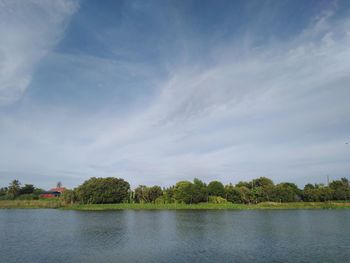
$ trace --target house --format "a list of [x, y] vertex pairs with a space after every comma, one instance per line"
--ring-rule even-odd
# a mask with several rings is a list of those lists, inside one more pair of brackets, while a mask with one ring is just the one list
[[60, 197], [60, 195], [67, 189], [63, 187], [55, 187], [57, 188], [53, 188], [48, 191], [45, 192], [40, 195], [41, 198], [53, 198]]

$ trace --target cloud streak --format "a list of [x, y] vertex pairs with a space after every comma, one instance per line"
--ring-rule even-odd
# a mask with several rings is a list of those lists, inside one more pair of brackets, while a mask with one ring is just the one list
[[75, 2], [63, 0], [53, 1], [38, 0], [28, 1], [16, 1], [2, 0], [0, 3], [0, 33], [1, 37], [0, 44], [0, 104], [8, 104], [13, 102], [20, 98], [29, 85], [36, 67], [40, 60], [51, 51], [61, 38], [70, 17], [77, 10], [78, 6]]
[[[113, 75], [122, 72], [125, 78], [131, 81], [139, 76], [146, 86], [153, 86], [152, 96], [126, 112], [115, 111], [116, 105], [109, 104], [94, 111], [83, 107], [78, 109], [49, 106], [25, 105], [26, 111], [8, 115], [0, 114], [1, 148], [0, 167], [14, 175], [24, 176], [26, 170], [45, 175], [53, 180], [61, 175], [65, 177], [69, 186], [74, 186], [77, 181], [93, 176], [121, 176], [133, 184], [155, 184], [170, 185], [179, 180], [200, 177], [207, 181], [219, 179], [227, 183], [265, 175], [277, 181], [291, 181], [301, 184], [325, 180], [327, 174], [336, 177], [347, 176], [350, 167], [348, 146], [344, 144], [348, 139], [350, 105], [348, 101], [350, 94], [348, 86], [350, 79], [350, 18], [336, 19], [336, 6], [320, 14], [298, 34], [285, 41], [278, 40], [258, 45], [253, 37], [242, 42], [235, 40], [220, 41], [220, 45], [208, 47], [209, 53], [199, 59], [191, 54], [196, 45], [185, 45], [187, 50], [179, 52], [186, 57], [175, 64], [166, 64], [166, 75], [156, 74], [156, 69], [150, 70], [151, 65], [135, 63], [137, 71], [133, 71], [133, 62], [115, 66], [110, 60], [80, 55], [62, 54], [84, 66], [78, 69], [82, 77], [93, 70], [95, 60], [96, 72], [106, 72], [95, 76], [94, 82], [128, 89]], [[187, 32], [181, 39], [183, 43], [196, 43], [197, 39], [189, 39]], [[181, 30], [177, 29], [177, 37], [181, 37]], [[86, 71], [86, 65], [93, 68]]]
[[225, 50], [225, 58], [218, 61], [212, 66], [198, 72], [192, 70], [192, 64], [173, 71], [169, 80], [162, 85], [160, 95], [147, 111], [133, 118], [102, 133], [96, 141], [95, 146], [102, 149], [115, 146], [121, 150], [114, 150], [110, 161], [105, 163], [118, 170], [119, 162], [114, 161], [116, 156], [124, 160], [127, 167], [122, 173], [141, 174], [148, 170], [150, 174], [167, 174], [166, 178], [181, 179], [197, 176], [208, 179], [218, 177], [225, 181], [235, 181], [254, 176], [266, 175], [278, 180], [285, 177], [280, 173], [289, 174], [288, 180], [319, 180], [326, 173], [336, 173], [340, 176], [345, 174], [343, 169], [349, 167], [342, 161], [344, 155], [348, 155], [343, 143], [348, 135], [339, 128], [349, 127], [347, 99], [350, 95], [346, 84], [349, 80], [350, 64], [349, 36], [347, 30], [349, 23], [347, 19], [334, 24], [328, 24], [329, 13], [325, 13], [291, 43], [280, 43], [262, 48], [245, 56], [235, 53], [240, 47]]

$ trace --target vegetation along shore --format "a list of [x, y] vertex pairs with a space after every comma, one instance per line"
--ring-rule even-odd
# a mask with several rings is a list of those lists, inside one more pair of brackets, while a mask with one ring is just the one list
[[123, 179], [111, 177], [105, 178], [97, 178], [93, 177], [74, 189], [61, 188], [61, 182], [57, 184], [62, 191], [51, 194], [44, 190], [37, 188], [30, 184], [21, 185], [18, 180], [13, 180], [8, 187], [0, 187], [0, 208], [55, 208], [81, 210], [108, 210], [131, 209], [317, 209], [350, 208], [350, 184], [348, 178], [332, 181], [326, 186], [322, 184], [306, 184], [302, 190], [296, 184], [287, 182], [276, 184], [269, 178], [262, 177], [246, 182], [241, 181], [234, 185], [232, 184], [224, 185], [218, 181], [213, 181], [207, 184], [197, 178], [192, 181], [181, 181], [172, 186], [165, 188], [158, 186], [147, 186], [141, 185], [131, 191], [129, 183]]
[[287, 209], [335, 209], [350, 208], [350, 202], [301, 202], [278, 203], [276, 202], [264, 202], [256, 204], [236, 204], [229, 202], [222, 204], [205, 203], [193, 204], [186, 204], [174, 203], [170, 204], [136, 203], [103, 204], [67, 204], [58, 199], [53, 201], [39, 200], [14, 200], [0, 201], [0, 209], [38, 209], [42, 208], [59, 209], [69, 210], [92, 211], [119, 210], [131, 209], [134, 210], [256, 210]]

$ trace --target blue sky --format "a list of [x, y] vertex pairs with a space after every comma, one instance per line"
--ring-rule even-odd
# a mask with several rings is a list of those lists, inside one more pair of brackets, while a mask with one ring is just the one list
[[266, 176], [277, 182], [290, 181], [302, 185], [306, 183], [326, 182], [327, 174], [332, 179], [349, 176], [350, 166], [350, 114], [350, 1], [140, 1], [0, 0], [0, 185], [5, 186], [12, 178], [48, 189], [58, 181], [69, 187], [74, 187], [90, 177], [115, 176], [125, 178], [134, 186], [140, 184], [168, 186], [180, 180], [200, 178], [207, 182], [217, 179], [226, 183]]

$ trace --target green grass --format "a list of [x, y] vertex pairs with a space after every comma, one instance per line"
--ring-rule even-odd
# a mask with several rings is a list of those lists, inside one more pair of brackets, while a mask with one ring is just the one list
[[1, 200], [0, 203], [0, 209], [20, 209], [29, 208], [33, 209], [40, 208], [58, 208], [62, 206], [60, 201], [57, 199], [48, 199], [44, 200]]
[[126, 209], [141, 210], [229, 210], [243, 210], [266, 209], [327, 209], [350, 208], [350, 202], [304, 202], [284, 203], [266, 202], [253, 205], [241, 204], [234, 204], [230, 203], [220, 204], [204, 203], [188, 205], [184, 204], [130, 204], [126, 203], [120, 204], [97, 204], [81, 205], [77, 204], [71, 205], [65, 205], [58, 200], [60, 199], [48, 199], [46, 200], [8, 200], [0, 201], [0, 209], [13, 208], [59, 208], [69, 210], [99, 211], [108, 210], [122, 210]]
[[264, 202], [266, 203], [255, 204], [257, 205], [235, 204], [229, 203], [223, 204], [219, 204], [203, 203], [190, 205], [182, 204], [101, 204], [79, 205], [75, 205], [63, 207], [63, 209], [92, 211], [115, 210], [131, 209], [136, 210], [229, 210], [242, 210], [265, 209], [327, 209], [346, 208], [350, 208], [350, 203], [346, 203], [344, 202], [340, 203], [336, 202], [326, 203], [305, 202], [291, 203], [282, 203]]

